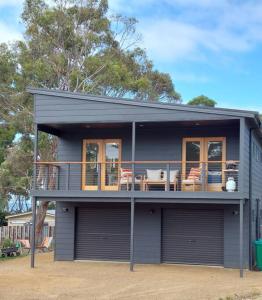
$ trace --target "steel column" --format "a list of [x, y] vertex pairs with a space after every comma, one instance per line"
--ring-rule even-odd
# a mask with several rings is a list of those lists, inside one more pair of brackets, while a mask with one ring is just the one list
[[239, 243], [240, 249], [239, 253], [240, 255], [239, 259], [240, 263], [240, 277], [243, 278], [243, 212], [244, 200], [242, 199], [240, 200], [239, 211], [239, 219], [240, 231], [239, 229], [240, 239], [239, 238], [240, 245]]
[[136, 139], [136, 123], [134, 122], [132, 122], [132, 186], [131, 190], [134, 191], [135, 187], [135, 155]]
[[[31, 268], [34, 268], [35, 266], [35, 236], [36, 216], [36, 203], [37, 199], [36, 197], [32, 197], [32, 219], [31, 238], [31, 242], [30, 240], [31, 248]], [[36, 172], [37, 165], [36, 165], [38, 153], [38, 126], [39, 125], [35, 124], [34, 133], [34, 157], [33, 176], [33, 190], [36, 190], [36, 176], [37, 170]]]
[[36, 201], [37, 201], [36, 197], [32, 197], [32, 219], [31, 236], [30, 244], [31, 246], [31, 268], [34, 268], [35, 266], [35, 235], [36, 217]]
[[134, 220], [135, 206], [135, 202], [134, 198], [131, 198], [131, 220], [130, 237], [130, 271], [133, 271], [134, 269]]

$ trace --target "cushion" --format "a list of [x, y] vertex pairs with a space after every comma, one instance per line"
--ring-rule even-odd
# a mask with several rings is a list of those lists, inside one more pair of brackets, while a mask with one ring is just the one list
[[182, 183], [185, 184], [202, 184], [202, 182], [198, 179], [185, 179], [187, 180], [182, 180]]
[[126, 178], [132, 176], [132, 169], [125, 168], [121, 168], [121, 178]]
[[160, 169], [154, 170], [146, 169], [147, 178], [148, 180], [157, 181], [161, 180], [161, 176], [162, 170]]
[[200, 168], [191, 168], [191, 169], [190, 171], [187, 179], [191, 180], [195, 180], [200, 178], [201, 174], [201, 172]]
[[[177, 178], [179, 174], [179, 170], [170, 170], [170, 182], [174, 182], [176, 178]], [[163, 180], [166, 181], [167, 179], [167, 171], [163, 171]]]

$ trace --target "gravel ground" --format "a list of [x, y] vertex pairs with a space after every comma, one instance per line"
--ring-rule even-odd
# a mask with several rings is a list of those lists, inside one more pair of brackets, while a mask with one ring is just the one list
[[203, 300], [210, 299], [244, 299], [238, 295], [246, 295], [245, 299], [262, 299], [250, 296], [254, 294], [262, 294], [262, 273], [245, 271], [245, 279], [240, 279], [238, 270], [208, 267], [173, 265], [135, 265], [135, 272], [129, 272], [129, 264], [121, 263], [89, 262], [54, 262], [51, 252], [46, 254], [38, 254], [36, 258], [36, 269], [29, 269], [30, 256], [0, 262], [0, 299], [24, 300], [41, 299], [59, 299], [63, 300], [74, 299], [153, 299]]

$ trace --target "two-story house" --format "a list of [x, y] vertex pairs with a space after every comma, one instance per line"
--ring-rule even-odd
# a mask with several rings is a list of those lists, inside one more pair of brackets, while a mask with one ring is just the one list
[[[250, 268], [254, 265], [254, 258], [252, 242], [259, 237], [260, 217], [261, 213], [259, 204], [262, 194], [262, 151], [259, 113], [248, 111], [129, 100], [50, 90], [28, 89], [34, 96], [36, 138], [35, 149], [35, 181], [32, 193], [34, 216], [36, 201], [50, 200], [56, 203], [55, 260], [105, 260], [130, 261], [131, 271], [135, 263], [172, 263], [216, 265], [234, 268]], [[58, 137], [58, 157], [56, 162], [37, 161], [37, 141], [38, 131], [42, 131]], [[34, 266], [34, 255], [32, 255], [32, 266]]]

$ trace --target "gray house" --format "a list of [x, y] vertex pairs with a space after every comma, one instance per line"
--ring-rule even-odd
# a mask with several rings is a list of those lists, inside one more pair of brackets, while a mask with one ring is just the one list
[[[35, 211], [35, 202], [45, 200], [56, 201], [56, 227], [55, 260], [106, 260], [129, 261], [132, 271], [134, 263], [172, 263], [216, 265], [241, 269], [241, 275], [244, 268], [252, 268], [255, 263], [253, 241], [259, 237], [261, 212], [259, 202], [262, 195], [262, 150], [260, 120], [257, 112], [150, 102], [144, 102], [41, 89], [28, 89], [34, 95], [36, 136], [40, 130], [58, 137], [58, 156], [55, 162], [37, 161], [37, 142], [35, 146], [35, 179], [32, 193]], [[32, 256], [32, 266], [34, 266], [34, 256]]]

